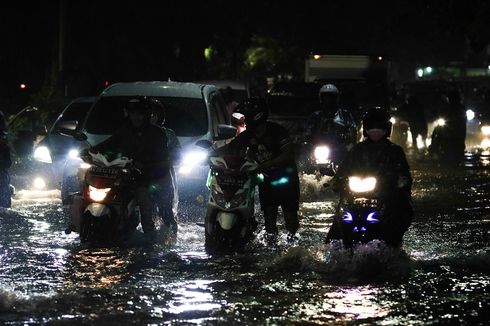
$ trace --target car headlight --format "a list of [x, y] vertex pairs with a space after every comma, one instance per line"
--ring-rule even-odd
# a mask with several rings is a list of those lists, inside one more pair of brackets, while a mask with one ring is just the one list
[[354, 176], [348, 177], [349, 181], [349, 189], [353, 192], [360, 193], [372, 191], [374, 190], [376, 186], [377, 180], [375, 177], [370, 177], [362, 178]]
[[203, 151], [195, 150], [196, 151], [191, 151], [184, 154], [183, 157], [181, 165], [178, 171], [179, 173], [184, 174], [188, 174], [192, 172], [195, 167], [203, 163], [207, 157], [207, 152]]
[[79, 151], [76, 149], [70, 149], [68, 153], [68, 157], [72, 159], [79, 158]]
[[488, 125], [484, 125], [481, 127], [481, 131], [484, 136], [490, 136], [490, 126]]
[[45, 146], [40, 146], [36, 148], [33, 154], [34, 159], [41, 162], [48, 163], [52, 163], [52, 161], [49, 149]]
[[103, 201], [106, 197], [111, 188], [96, 188], [92, 186], [89, 186], [89, 198], [96, 202], [98, 202]]
[[314, 150], [314, 156], [316, 160], [317, 164], [326, 164], [329, 157], [330, 151], [330, 149], [326, 146], [316, 146]]
[[391, 116], [390, 121], [392, 124], [393, 125], [397, 124], [396, 123], [396, 118], [392, 117]]

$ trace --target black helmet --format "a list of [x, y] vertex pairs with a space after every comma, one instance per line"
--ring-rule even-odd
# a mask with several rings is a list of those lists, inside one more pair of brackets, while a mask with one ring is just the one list
[[245, 115], [245, 124], [250, 127], [256, 125], [266, 122], [268, 117], [268, 108], [265, 100], [261, 98], [251, 98], [244, 101], [237, 106], [236, 112], [239, 112]]
[[364, 136], [367, 136], [366, 131], [370, 129], [382, 129], [387, 130], [386, 136], [389, 137], [390, 133], [391, 135], [392, 122], [390, 121], [391, 117], [389, 113], [384, 109], [380, 107], [375, 107], [368, 110], [363, 117], [362, 121], [363, 131]]
[[320, 88], [319, 93], [319, 100], [322, 105], [328, 104], [332, 105], [333, 104], [338, 105], [338, 101], [340, 92], [339, 91], [337, 87], [333, 84], [325, 84]]
[[137, 97], [134, 97], [127, 101], [125, 107], [126, 111], [131, 112], [137, 111], [150, 113], [151, 111], [151, 107], [150, 102], [149, 102], [147, 97], [141, 96]]

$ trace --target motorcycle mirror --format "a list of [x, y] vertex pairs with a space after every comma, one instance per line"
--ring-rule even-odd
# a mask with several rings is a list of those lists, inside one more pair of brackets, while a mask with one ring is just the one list
[[215, 136], [215, 140], [223, 140], [231, 138], [233, 138], [235, 135], [236, 137], [237, 129], [233, 126], [221, 124], [220, 124], [216, 127], [218, 127], [218, 134], [216, 138]]
[[202, 148], [207, 149], [211, 148], [213, 144], [212, 143], [211, 141], [202, 139], [198, 141], [194, 144], [197, 146]]

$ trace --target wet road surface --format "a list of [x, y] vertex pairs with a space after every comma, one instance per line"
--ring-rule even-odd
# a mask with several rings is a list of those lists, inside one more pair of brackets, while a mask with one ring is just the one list
[[157, 244], [148, 243], [139, 233], [126, 247], [91, 248], [81, 245], [76, 234], [64, 235], [66, 224], [57, 191], [34, 194], [19, 193], [12, 210], [0, 209], [0, 325], [126, 325], [163, 324], [186, 325], [207, 324], [264, 325], [313, 324], [340, 325], [465, 325], [487, 325], [490, 308], [490, 267], [489, 244], [490, 216], [490, 170], [481, 167], [433, 168], [429, 162], [412, 163], [416, 217], [407, 234], [402, 251], [390, 249], [377, 242], [358, 248], [353, 255], [322, 243], [332, 221], [335, 197], [309, 176], [302, 177], [301, 228], [298, 241], [290, 245], [281, 237], [276, 245], [267, 245], [260, 231], [243, 254], [210, 256], [204, 251], [204, 229], [195, 222], [203, 222], [200, 216], [180, 222], [177, 236], [162, 234]]

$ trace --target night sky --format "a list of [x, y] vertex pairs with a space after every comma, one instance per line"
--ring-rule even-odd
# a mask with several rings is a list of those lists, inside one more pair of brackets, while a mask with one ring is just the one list
[[[250, 44], [253, 35], [275, 40], [279, 46], [285, 49], [292, 66], [302, 68], [301, 64], [309, 53], [315, 52], [343, 54], [354, 53], [383, 54], [399, 62], [414, 64], [435, 64], [448, 61], [487, 62], [489, 56], [485, 49], [490, 40], [490, 1], [283, 1], [265, 1], [65, 1], [65, 12], [63, 77], [78, 96], [99, 91], [105, 81], [146, 80], [193, 80], [217, 77], [215, 72], [207, 66], [203, 54], [204, 48], [212, 44], [230, 66], [228, 78], [237, 78], [244, 51]], [[57, 70], [59, 1], [47, 1], [2, 3], [0, 14], [2, 49], [0, 56], [0, 97], [4, 99], [15, 95], [21, 82], [28, 83], [30, 93], [38, 91]]]

